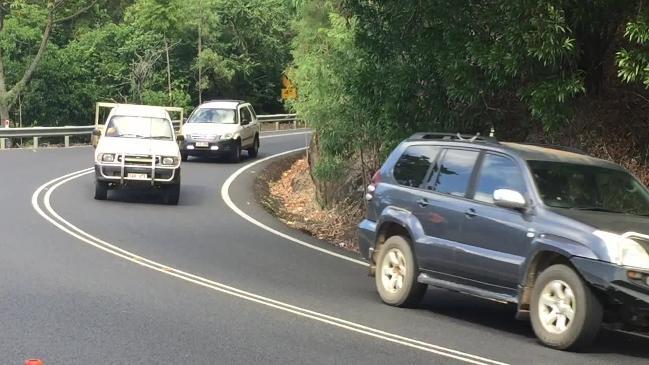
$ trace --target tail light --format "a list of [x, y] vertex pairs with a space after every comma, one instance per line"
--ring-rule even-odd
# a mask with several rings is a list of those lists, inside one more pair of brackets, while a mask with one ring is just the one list
[[380, 174], [380, 170], [379, 170], [377, 171], [376, 171], [372, 178], [370, 185], [367, 188], [367, 192], [365, 196], [365, 200], [369, 201], [373, 199], [373, 195], [376, 189], [376, 188], [380, 182], [381, 175]]

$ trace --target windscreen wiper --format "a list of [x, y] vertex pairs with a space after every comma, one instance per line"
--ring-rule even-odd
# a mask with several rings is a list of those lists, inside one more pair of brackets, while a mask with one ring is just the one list
[[625, 212], [613, 210], [601, 207], [573, 207], [569, 209], [573, 209], [576, 210], [595, 211], [603, 212], [616, 213], [623, 213]]
[[143, 138], [145, 137], [140, 135], [134, 134], [119, 134], [114, 137], [117, 137], [134, 138]]
[[150, 136], [148, 137], [143, 137], [146, 139], [164, 139], [171, 140], [171, 137], [167, 136]]

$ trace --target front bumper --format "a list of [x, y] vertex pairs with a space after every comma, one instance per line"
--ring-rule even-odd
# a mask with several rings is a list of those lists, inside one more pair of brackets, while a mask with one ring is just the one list
[[361, 254], [367, 261], [371, 261], [371, 259], [375, 246], [377, 234], [376, 229], [376, 222], [366, 219], [365, 219], [358, 225], [358, 238], [359, 250]]
[[[605, 262], [577, 257], [572, 259], [572, 262], [587, 282], [596, 288], [604, 295], [608, 305], [614, 308], [618, 309], [619, 320], [637, 329], [641, 329], [644, 331], [649, 331], [649, 281], [649, 272], [645, 272], [639, 271], [644, 275], [642, 279], [630, 279], [628, 273], [629, 269]], [[634, 272], [640, 272], [637, 270], [630, 270]]]
[[[98, 181], [107, 182], [116, 185], [134, 185], [147, 186], [172, 185], [180, 183], [180, 163], [170, 166], [157, 164], [153, 162], [144, 164], [140, 163], [130, 164], [126, 163], [125, 155], [121, 155], [120, 162], [107, 163], [95, 161], [95, 176]], [[155, 156], [151, 159], [155, 160]]]
[[[195, 156], [216, 155], [224, 153], [228, 153], [232, 151], [237, 141], [233, 139], [214, 141], [196, 141], [188, 139], [181, 143], [180, 149], [183, 154], [191, 155]], [[201, 143], [206, 144], [206, 146], [197, 146]]]

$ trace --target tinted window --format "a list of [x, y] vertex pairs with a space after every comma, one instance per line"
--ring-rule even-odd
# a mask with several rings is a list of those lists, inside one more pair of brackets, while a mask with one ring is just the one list
[[499, 155], [487, 154], [484, 159], [477, 185], [474, 199], [482, 202], [493, 203], [493, 192], [498, 189], [508, 189], [515, 190], [521, 193], [526, 193], [525, 184], [518, 166], [513, 160]]
[[477, 151], [457, 150], [448, 150], [445, 155], [439, 170], [433, 189], [438, 192], [458, 196], [465, 196], [470, 182], [472, 172], [479, 153]]
[[393, 174], [395, 179], [399, 184], [414, 187], [418, 187], [422, 184], [431, 165], [435, 161], [439, 148], [431, 146], [410, 146], [406, 150], [395, 165]]

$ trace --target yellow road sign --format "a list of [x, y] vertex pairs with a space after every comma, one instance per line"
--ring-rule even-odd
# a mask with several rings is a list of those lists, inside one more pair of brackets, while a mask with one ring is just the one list
[[281, 92], [281, 96], [284, 101], [288, 100], [292, 100], [297, 98], [297, 89], [293, 87], [294, 88], [283, 88]]
[[284, 74], [283, 74], [281, 78], [282, 88], [281, 93], [281, 97], [283, 101], [297, 99], [297, 89], [291, 80]]

